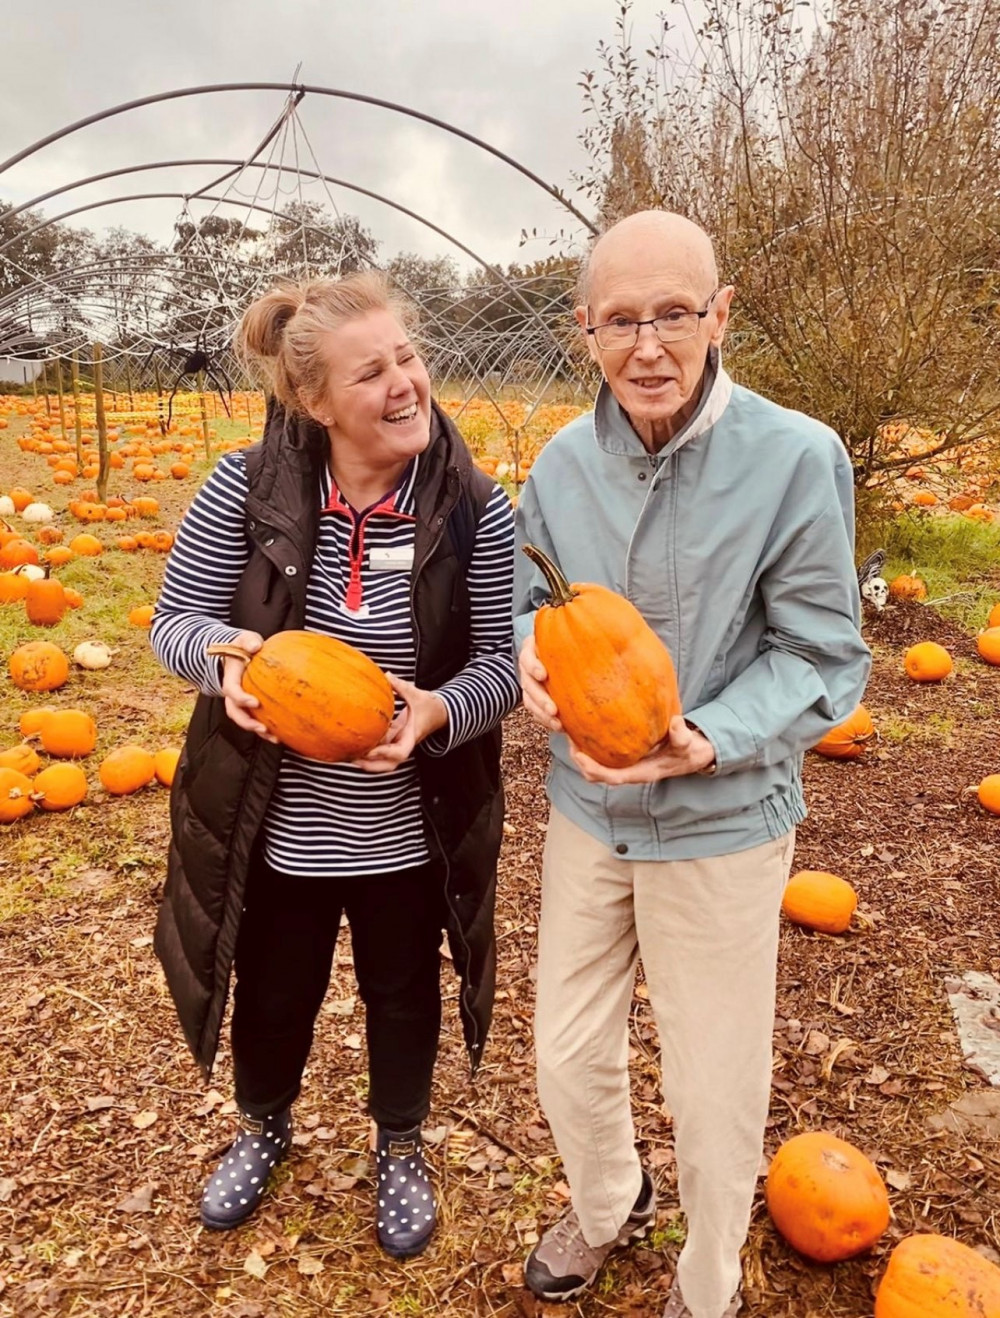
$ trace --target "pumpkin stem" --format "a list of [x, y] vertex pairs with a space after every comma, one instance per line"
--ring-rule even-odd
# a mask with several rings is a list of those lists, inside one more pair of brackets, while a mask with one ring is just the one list
[[211, 656], [221, 656], [237, 658], [248, 664], [252, 657], [250, 653], [241, 647], [234, 644], [220, 644], [209, 645], [206, 649], [206, 653]]
[[538, 566], [545, 576], [552, 596], [550, 603], [551, 607], [559, 607], [572, 601], [578, 593], [572, 590], [566, 578], [551, 560], [538, 548], [527, 543], [523, 548], [523, 552]]

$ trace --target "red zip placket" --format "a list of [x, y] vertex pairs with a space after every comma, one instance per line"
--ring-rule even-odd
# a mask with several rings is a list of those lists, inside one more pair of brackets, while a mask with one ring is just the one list
[[335, 481], [331, 479], [331, 494], [322, 512], [330, 512], [347, 516], [351, 523], [352, 529], [349, 541], [349, 577], [345, 597], [344, 606], [349, 612], [356, 613], [360, 611], [363, 601], [362, 565], [364, 556], [364, 539], [367, 520], [375, 514], [393, 516], [401, 520], [415, 522], [416, 518], [412, 515], [401, 512], [396, 507], [397, 498], [408, 480], [410, 473], [408, 468], [399, 487], [389, 492], [380, 500], [359, 513], [343, 498]]

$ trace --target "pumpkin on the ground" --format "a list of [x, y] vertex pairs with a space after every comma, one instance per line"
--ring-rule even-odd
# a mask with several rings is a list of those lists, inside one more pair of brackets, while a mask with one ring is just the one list
[[17, 569], [0, 572], [0, 604], [6, 604], [20, 602], [25, 598], [30, 581], [29, 577]]
[[987, 624], [987, 628], [1000, 627], [1000, 603], [996, 603], [992, 608], [988, 617]]
[[30, 779], [16, 769], [0, 766], [0, 823], [9, 823], [30, 813], [34, 807], [31, 795], [32, 791], [32, 784]]
[[858, 759], [864, 754], [867, 744], [875, 736], [875, 727], [870, 715], [864, 705], [859, 705], [846, 720], [826, 734], [813, 748], [817, 753], [829, 758], [842, 759]]
[[904, 670], [911, 679], [918, 682], [934, 682], [942, 680], [951, 673], [953, 665], [949, 652], [938, 643], [924, 641], [909, 647], [904, 654]]
[[533, 622], [536, 652], [547, 673], [546, 688], [558, 712], [558, 717], [568, 737], [583, 752], [605, 767], [622, 768], [636, 764], [666, 738], [671, 718], [682, 713], [675, 670], [667, 648], [630, 601], [607, 588], [593, 583], [570, 583], [545, 554], [528, 544], [523, 551], [542, 570], [551, 593], [550, 602], [538, 609]]
[[902, 574], [891, 581], [888, 586], [890, 595], [894, 598], [920, 600], [927, 599], [927, 588], [925, 582], [917, 576], [906, 574]]
[[34, 775], [41, 768], [41, 760], [34, 748], [26, 741], [16, 746], [0, 751], [0, 767], [12, 768], [28, 777]]
[[144, 628], [150, 628], [154, 614], [154, 606], [150, 604], [144, 604], [132, 608], [129, 613], [128, 618], [129, 622], [133, 625]]
[[98, 538], [88, 533], [79, 533], [69, 543], [69, 548], [76, 554], [82, 556], [97, 556], [103, 551], [103, 545]]
[[180, 755], [180, 749], [168, 747], [157, 752], [154, 758], [156, 779], [163, 785], [168, 787], [172, 785]]
[[48, 754], [62, 758], [77, 758], [89, 755], [96, 745], [97, 727], [93, 718], [84, 711], [72, 709], [60, 709], [52, 712], [41, 725], [39, 735], [42, 747]]
[[977, 635], [977, 650], [980, 656], [989, 664], [993, 666], [1000, 666], [1000, 626], [986, 628]]
[[808, 1132], [789, 1139], [777, 1152], [768, 1171], [765, 1192], [768, 1209], [779, 1232], [797, 1251], [818, 1262], [833, 1262], [851, 1257], [870, 1248], [889, 1226], [890, 1210], [886, 1187], [874, 1164], [859, 1150], [847, 1142], [824, 1132]]
[[9, 657], [9, 671], [14, 684], [22, 690], [31, 691], [48, 691], [57, 689], [67, 682], [69, 671], [68, 658], [59, 647], [49, 641], [32, 641], [17, 647]]
[[54, 711], [51, 707], [38, 707], [25, 711], [19, 718], [19, 730], [23, 738], [28, 738], [38, 733], [45, 718]]
[[35, 779], [33, 785], [33, 799], [42, 809], [54, 812], [68, 810], [83, 801], [87, 794], [88, 786], [86, 775], [79, 766], [69, 763], [55, 763], [42, 770]]
[[63, 584], [51, 576], [47, 565], [43, 578], [29, 582], [25, 598], [25, 606], [28, 619], [32, 624], [40, 626], [53, 626], [61, 620], [68, 607]]
[[839, 934], [847, 930], [858, 903], [856, 892], [847, 881], [832, 873], [824, 871], [802, 870], [790, 878], [783, 895], [782, 909], [791, 922], [828, 934]]
[[949, 1237], [929, 1233], [912, 1235], [901, 1241], [893, 1250], [876, 1295], [874, 1318], [998, 1318], [1000, 1314], [1000, 1268], [970, 1247]]
[[144, 749], [134, 745], [127, 745], [112, 751], [99, 765], [99, 776], [102, 784], [108, 792], [114, 795], [126, 795], [137, 791], [151, 782], [155, 774], [155, 761], [153, 755]]
[[382, 740], [394, 714], [394, 697], [391, 685], [382, 670], [362, 652], [334, 638], [301, 630], [288, 630], [269, 637], [252, 657], [233, 645], [210, 646], [207, 653], [248, 659], [242, 677], [243, 689], [258, 699], [259, 705], [252, 714], [285, 746], [307, 757], [335, 763], [366, 753]]
[[983, 778], [977, 787], [977, 796], [980, 803], [989, 813], [1000, 815], [1000, 774], [992, 774]]

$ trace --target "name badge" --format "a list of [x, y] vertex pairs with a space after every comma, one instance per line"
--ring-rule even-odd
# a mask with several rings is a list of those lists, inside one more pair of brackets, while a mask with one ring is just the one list
[[369, 568], [374, 571], [404, 571], [412, 569], [414, 558], [414, 547], [410, 545], [405, 547], [387, 548], [372, 548], [369, 553]]

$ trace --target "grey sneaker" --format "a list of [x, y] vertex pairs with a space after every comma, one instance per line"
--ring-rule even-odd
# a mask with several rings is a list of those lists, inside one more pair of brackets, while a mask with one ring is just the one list
[[524, 1270], [525, 1283], [532, 1293], [543, 1300], [560, 1301], [571, 1299], [591, 1285], [609, 1255], [615, 1250], [643, 1237], [655, 1220], [657, 1206], [655, 1188], [648, 1173], [643, 1170], [643, 1183], [636, 1204], [616, 1237], [609, 1242], [597, 1247], [590, 1246], [583, 1237], [576, 1211], [571, 1208], [541, 1239], [528, 1256]]
[[[671, 1289], [662, 1318], [691, 1318], [691, 1313], [685, 1304], [678, 1284], [675, 1280]], [[729, 1306], [725, 1311], [721, 1318], [735, 1318], [742, 1307], [741, 1295], [738, 1291]]]

